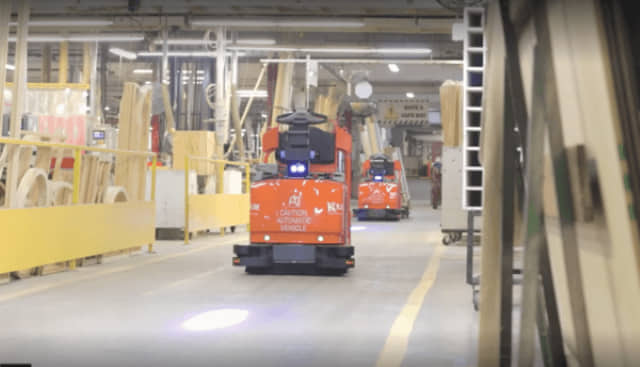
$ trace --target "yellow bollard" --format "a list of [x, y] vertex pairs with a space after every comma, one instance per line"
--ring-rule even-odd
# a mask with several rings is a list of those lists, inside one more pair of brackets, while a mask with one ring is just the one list
[[[80, 189], [81, 169], [81, 165], [82, 153], [80, 149], [74, 149], [73, 180], [72, 204], [78, 204], [80, 200]], [[76, 270], [76, 259], [68, 261], [68, 266], [69, 270]]]

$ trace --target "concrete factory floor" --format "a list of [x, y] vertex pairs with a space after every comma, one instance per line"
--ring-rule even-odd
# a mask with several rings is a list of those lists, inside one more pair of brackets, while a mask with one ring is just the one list
[[242, 269], [231, 267], [232, 244], [248, 241], [246, 233], [225, 236], [213, 235], [199, 237], [186, 247], [177, 242], [158, 242], [155, 254], [140, 253], [107, 259], [103, 265], [84, 267], [74, 271], [19, 281], [0, 287], [0, 362], [27, 362], [39, 367], [50, 366], [372, 366], [474, 366], [477, 331], [477, 316], [472, 307], [471, 290], [464, 282], [464, 246], [443, 247], [440, 243], [439, 212], [430, 209], [423, 203], [415, 207], [409, 220], [398, 222], [353, 222], [353, 242], [356, 247], [356, 268], [343, 277], [246, 275]]

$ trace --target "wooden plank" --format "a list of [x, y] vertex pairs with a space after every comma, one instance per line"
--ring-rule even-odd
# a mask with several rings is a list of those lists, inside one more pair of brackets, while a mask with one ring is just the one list
[[[621, 126], [620, 98], [616, 96], [613, 79], [612, 55], [617, 45], [607, 43], [604, 32], [602, 5], [606, 2], [593, 1], [562, 0], [565, 28], [568, 32], [574, 60], [582, 60], [573, 65], [574, 91], [579, 102], [580, 118], [586, 143], [586, 151], [595, 159], [605, 222], [596, 227], [602, 238], [595, 249], [602, 252], [601, 259], [605, 262], [601, 266], [602, 271], [608, 278], [607, 293], [599, 292], [589, 297], [588, 320], [594, 330], [607, 330], [605, 325], [601, 324], [601, 312], [608, 312], [615, 315], [615, 326], [607, 325], [616, 329], [616, 333], [601, 334], [602, 341], [608, 344], [619, 346], [622, 352], [619, 356], [625, 365], [635, 365], [640, 358], [640, 350], [637, 346], [640, 333], [640, 325], [637, 321], [637, 311], [640, 307], [640, 243], [637, 218], [630, 213], [628, 193], [625, 188], [626, 158], [620, 155], [620, 146], [623, 142], [624, 131]], [[605, 362], [608, 348], [594, 341], [594, 354], [597, 362]], [[600, 308], [593, 310], [592, 304], [605, 297], [612, 298], [613, 303], [610, 309]], [[590, 268], [585, 274], [585, 283], [590, 285], [599, 279], [591, 279], [597, 274]], [[590, 256], [592, 252], [585, 249], [580, 253], [583, 258]], [[584, 242], [580, 242], [580, 248], [584, 249]], [[551, 34], [556, 34], [556, 30], [552, 29]]]
[[[237, 89], [235, 85], [232, 85], [231, 90], [231, 114], [232, 120], [234, 124], [235, 135], [234, 140], [239, 153], [240, 159], [243, 162], [245, 158], [244, 148], [244, 144], [242, 136], [242, 122], [239, 113], [239, 98], [237, 95]], [[232, 151], [231, 146], [228, 150]]]
[[[483, 187], [484, 196], [481, 253], [480, 307], [478, 345], [478, 367], [494, 367], [499, 365], [500, 317], [500, 301], [501, 283], [500, 279], [501, 259], [500, 241], [502, 209], [502, 180], [484, 180]], [[484, 86], [484, 96], [481, 141], [481, 153], [485, 177], [500, 177], [503, 167], [502, 150], [504, 113], [503, 109], [505, 57], [504, 40], [498, 1], [491, 1], [487, 11], [486, 42], [488, 49], [487, 62]]]
[[58, 74], [58, 83], [68, 83], [68, 42], [64, 41], [59, 44], [59, 51]]
[[[208, 131], [176, 131], [174, 135], [173, 144], [173, 167], [180, 170], [184, 170], [185, 157], [191, 156], [196, 157], [204, 157], [209, 158], [213, 157], [216, 147], [216, 136], [214, 132]], [[193, 161], [190, 166], [193, 169], [200, 175], [210, 175], [215, 173], [215, 168], [206, 162], [200, 161]]]
[[171, 104], [169, 92], [167, 84], [162, 83], [162, 92], [163, 104], [165, 115], [167, 125], [166, 130], [169, 134], [173, 134], [175, 131], [175, 121]]
[[[149, 151], [149, 138], [151, 117], [152, 99], [152, 87], [147, 87], [142, 89], [142, 102], [140, 118], [140, 129], [137, 141], [138, 144], [135, 150], [140, 151]], [[147, 157], [134, 157], [135, 162], [135, 185], [137, 193], [134, 199], [143, 200], [145, 199], [146, 184], [146, 167]]]
[[444, 82], [440, 88], [441, 117], [443, 133], [443, 141], [445, 146], [452, 147], [460, 146], [462, 142], [462, 82], [449, 80]]
[[99, 157], [96, 155], [91, 155], [89, 161], [89, 177], [85, 193], [85, 203], [91, 204], [95, 203], [95, 199], [97, 194], [98, 187], [99, 171]]
[[[137, 86], [133, 83], [124, 83], [120, 106], [120, 111], [118, 125], [119, 129], [118, 140], [118, 149], [128, 150], [130, 145], [130, 135], [133, 105], [135, 102]], [[115, 184], [118, 186], [126, 187], [128, 183], [129, 167], [129, 162], [130, 158], [126, 156], [116, 156], [115, 177]]]
[[91, 53], [90, 44], [88, 43], [83, 43], [83, 68], [82, 83], [85, 84], [90, 84], [91, 78]]
[[90, 155], [82, 155], [82, 163], [80, 167], [81, 168], [79, 189], [80, 191], [79, 197], [80, 199], [80, 203], [86, 203], [86, 194], [88, 185], [89, 177], [90, 165], [89, 163], [90, 159]]
[[103, 203], [103, 196], [107, 188], [110, 184], [112, 163], [109, 161], [101, 161], [99, 167], [99, 178], [98, 182], [96, 195], [95, 202], [99, 203]]

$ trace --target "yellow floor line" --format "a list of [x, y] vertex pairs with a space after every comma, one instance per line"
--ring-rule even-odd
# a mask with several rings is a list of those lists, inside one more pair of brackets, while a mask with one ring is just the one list
[[445, 250], [444, 246], [438, 245], [435, 249], [424, 271], [422, 278], [419, 283], [409, 296], [406, 303], [392, 325], [384, 346], [379, 356], [376, 367], [397, 367], [401, 365], [407, 350], [409, 338], [422, 305], [427, 294], [435, 281], [442, 255]]
[[209, 249], [213, 247], [226, 245], [238, 242], [238, 238], [229, 238], [222, 241], [190, 249], [186, 251], [173, 254], [163, 255], [144, 261], [128, 265], [120, 266], [89, 274], [82, 276], [73, 276], [66, 280], [48, 284], [40, 284], [33, 287], [19, 290], [4, 294], [0, 294], [0, 302], [3, 302], [45, 291], [71, 284], [83, 281], [96, 279], [106, 275], [127, 271], [143, 266], [157, 263], [189, 255]]

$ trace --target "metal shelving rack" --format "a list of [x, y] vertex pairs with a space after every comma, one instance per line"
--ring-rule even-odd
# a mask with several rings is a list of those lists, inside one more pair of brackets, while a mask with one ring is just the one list
[[482, 116], [483, 91], [486, 56], [486, 52], [484, 32], [485, 24], [485, 8], [464, 8], [464, 22], [466, 34], [464, 39], [463, 96], [463, 139], [462, 202], [463, 209], [477, 211], [482, 210], [483, 196], [483, 169], [479, 160], [481, 122]]

